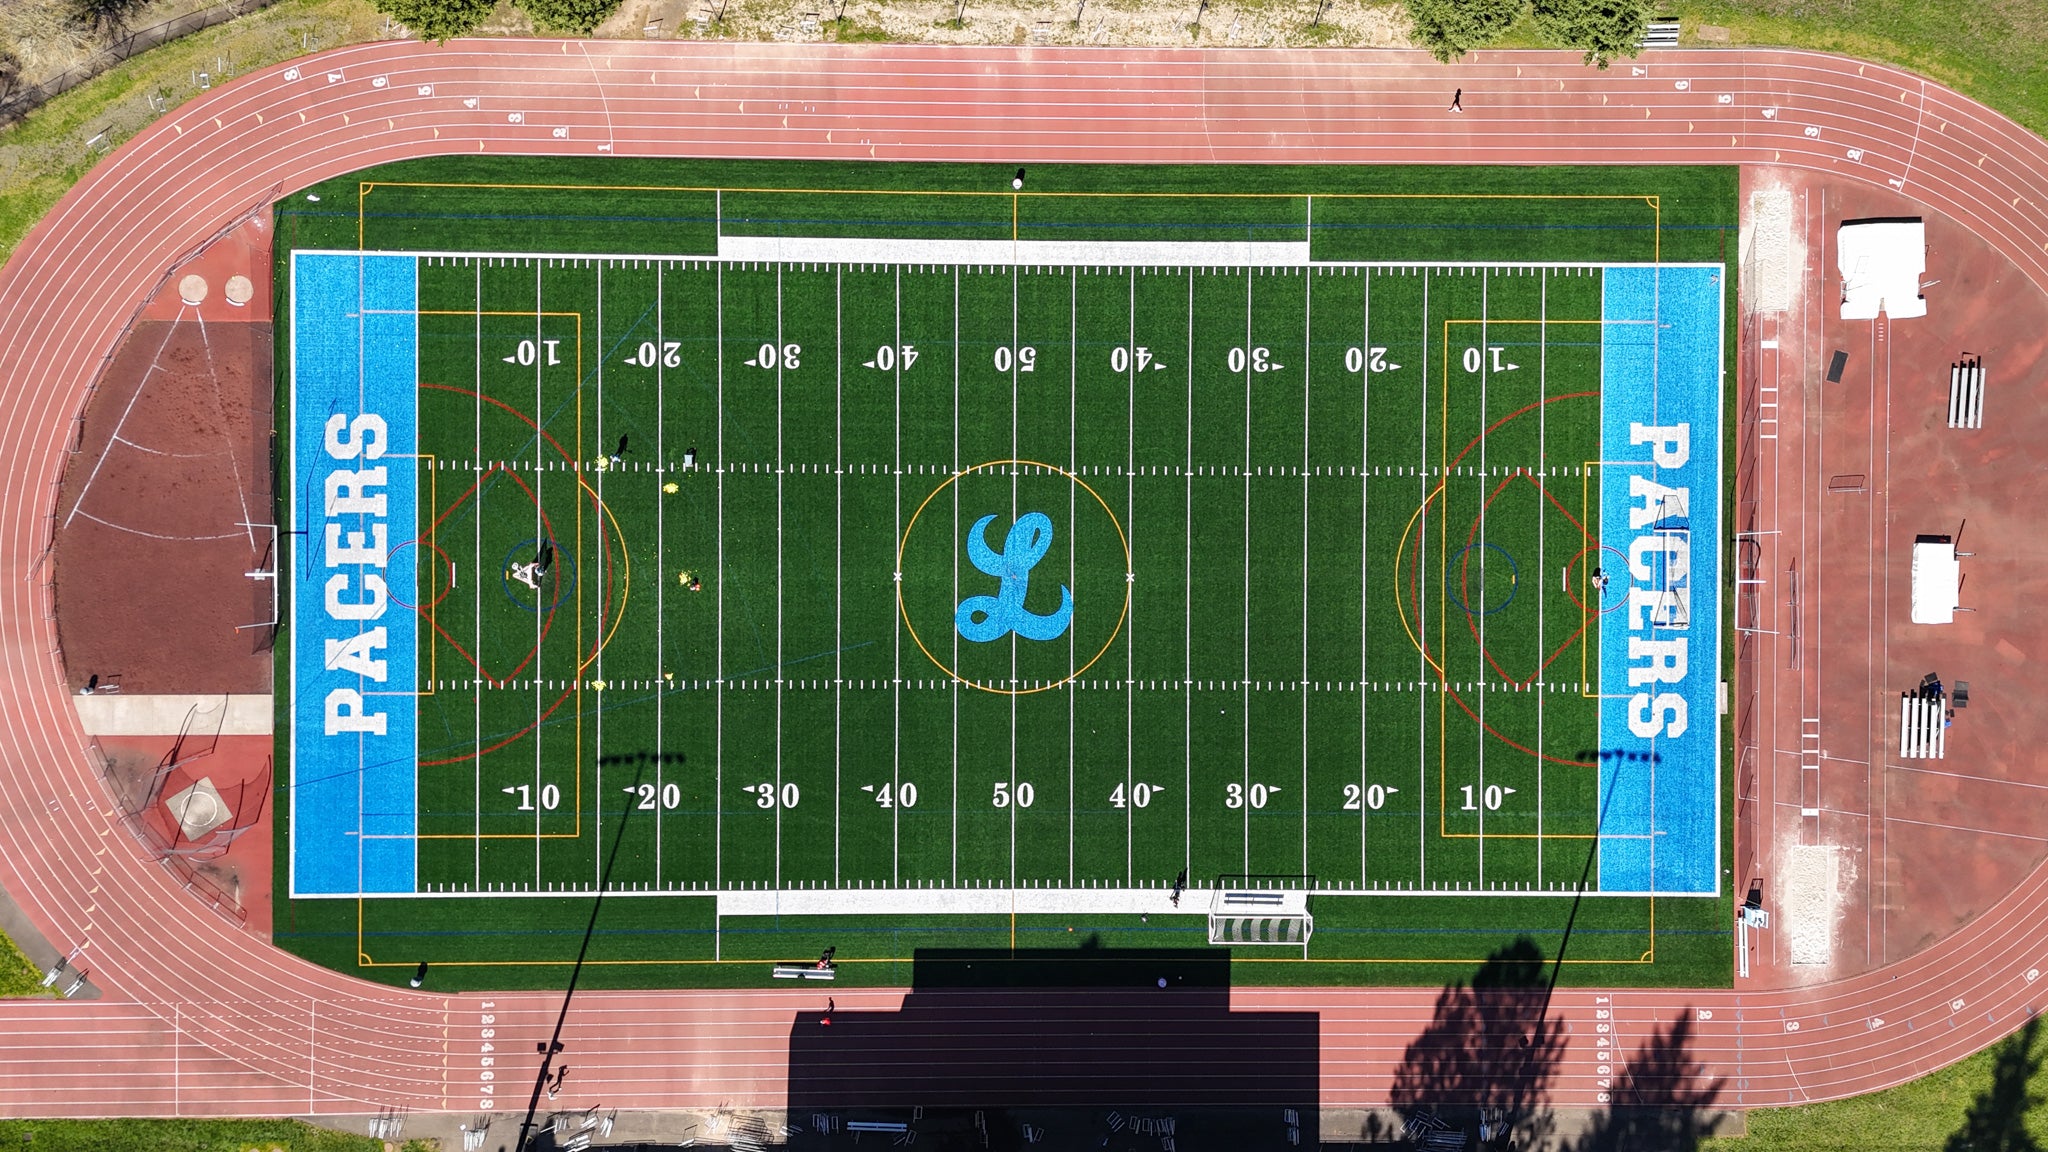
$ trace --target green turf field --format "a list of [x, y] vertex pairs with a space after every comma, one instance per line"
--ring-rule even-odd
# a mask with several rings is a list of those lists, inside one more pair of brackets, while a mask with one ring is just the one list
[[[919, 946], [1205, 946], [1209, 889], [1231, 873], [1316, 892], [1308, 946], [1238, 946], [1241, 979], [1262, 983], [1429, 982], [1524, 933], [1553, 955], [1591, 862], [1599, 801], [1597, 663], [1602, 275], [1614, 262], [1723, 262], [1735, 212], [1733, 170], [1041, 169], [1013, 196], [1008, 171], [960, 167], [438, 161], [352, 175], [279, 207], [281, 316], [290, 302], [289, 250], [403, 250], [418, 258], [418, 530], [392, 550], [418, 582], [417, 896], [279, 900], [277, 941], [325, 963], [388, 981], [431, 959], [445, 988], [555, 984], [574, 955], [614, 841], [622, 837], [586, 980], [625, 985], [762, 983], [762, 964], [838, 946], [843, 981], [901, 982]], [[1726, 982], [1730, 883], [1715, 897], [1589, 896], [1573, 921], [1566, 979], [1623, 985]], [[940, 260], [874, 243], [1067, 244], [1142, 259]], [[1310, 263], [1258, 268], [1213, 257], [1226, 242], [1254, 252], [1293, 243]], [[1192, 889], [1183, 909], [1159, 903], [1184, 870]]]

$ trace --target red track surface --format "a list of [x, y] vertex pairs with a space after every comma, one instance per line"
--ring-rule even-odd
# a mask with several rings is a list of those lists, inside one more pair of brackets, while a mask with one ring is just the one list
[[[81, 961], [111, 993], [100, 1003], [0, 1003], [0, 1113], [365, 1112], [380, 1106], [476, 1111], [483, 1002], [376, 988], [306, 964], [210, 917], [148, 861], [108, 815], [55, 659], [56, 633], [33, 563], [48, 539], [51, 493], [86, 385], [164, 269], [238, 217], [308, 183], [379, 163], [445, 152], [978, 160], [989, 161], [1776, 163], [1891, 187], [1974, 230], [2048, 290], [2048, 144], [1948, 89], [1886, 67], [1796, 52], [1663, 52], [1601, 74], [1554, 54], [1489, 54], [1450, 70], [1413, 53], [1031, 50], [520, 41], [363, 45], [255, 74], [180, 108], [103, 162], [31, 234], [0, 274], [0, 341], [9, 368], [0, 400], [0, 455], [14, 466], [0, 502], [0, 880], [60, 947], [90, 943]], [[1554, 1005], [1572, 1027], [1552, 1098], [1560, 1105], [1596, 1104], [1596, 1067], [1610, 1038], [1625, 1051], [1682, 1012], [1696, 1014], [1692, 1050], [1724, 1084], [1723, 1107], [1841, 1097], [1894, 1084], [1957, 1059], [2011, 1030], [2048, 992], [2029, 978], [2048, 965], [2048, 869], [2041, 869], [1995, 908], [1906, 961], [1836, 983], [1782, 991], [1563, 991]], [[581, 1086], [603, 1084], [605, 1104], [633, 1108], [782, 1103], [793, 1014], [820, 1007], [811, 992], [586, 993], [567, 1033]], [[1383, 1102], [1404, 1048], [1431, 1015], [1437, 989], [1236, 989], [1236, 1009], [1320, 1011], [1323, 1103], [1330, 1106]], [[499, 1050], [521, 1052], [553, 1022], [555, 995], [494, 997]], [[847, 991], [840, 1011], [894, 1008], [901, 995]], [[1465, 115], [1444, 114], [1451, 87], [1465, 89]]]

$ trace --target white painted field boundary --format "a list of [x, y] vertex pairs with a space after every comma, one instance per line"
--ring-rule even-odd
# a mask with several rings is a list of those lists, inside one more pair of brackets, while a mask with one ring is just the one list
[[1170, 888], [1085, 889], [1073, 888], [974, 889], [968, 888], [924, 889], [899, 888], [736, 891], [718, 894], [719, 916], [1006, 914], [1055, 915], [1115, 914], [1205, 915], [1211, 899], [1211, 890], [1190, 888], [1182, 894], [1178, 908], [1172, 902]]
[[[799, 237], [780, 238], [784, 257], [779, 261], [769, 257], [692, 254], [596, 253], [411, 250], [378, 250], [370, 255], [411, 257], [467, 266], [473, 261], [487, 267], [540, 265], [547, 268], [605, 267], [622, 268], [686, 267], [695, 264], [751, 264], [828, 265], [835, 263], [813, 246], [841, 241]], [[1369, 260], [1309, 260], [1299, 253], [1284, 260], [1275, 260], [1259, 266], [1306, 266], [1327, 270], [1405, 270], [1463, 274], [1491, 271], [1555, 271], [1588, 275], [1610, 269], [1645, 267], [1719, 267], [1712, 262], [1575, 261]], [[955, 263], [966, 264], [1104, 268], [1173, 267], [1159, 260], [1110, 261], [1110, 245], [1087, 242], [1071, 242], [1078, 259], [1053, 260], [1044, 252], [1033, 253], [1030, 259], [1018, 259], [1011, 241], [974, 242], [999, 245], [1007, 254], [1001, 257], [948, 261], [925, 255], [910, 261], [879, 261], [865, 256], [850, 263], [945, 267]], [[1184, 249], [1202, 247], [1201, 243], [1155, 245], [1176, 260], [1185, 260]], [[298, 249], [297, 254], [364, 256], [357, 250]], [[1191, 267], [1246, 267], [1244, 259], [1186, 264]], [[1288, 245], [1224, 244], [1241, 252], [1248, 247], [1288, 247]], [[908, 241], [912, 243], [957, 244], [964, 241]]]
[[1311, 262], [1308, 242], [1190, 241], [975, 240], [963, 239], [899, 238], [720, 236], [718, 258], [729, 261], [870, 264], [1213, 267], [1299, 267]]

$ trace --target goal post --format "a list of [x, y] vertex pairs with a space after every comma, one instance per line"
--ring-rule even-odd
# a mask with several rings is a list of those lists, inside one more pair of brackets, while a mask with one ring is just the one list
[[1313, 934], [1313, 920], [1310, 908], [1314, 877], [1306, 874], [1278, 875], [1226, 874], [1217, 878], [1208, 915], [1208, 938], [1211, 945], [1306, 945]]

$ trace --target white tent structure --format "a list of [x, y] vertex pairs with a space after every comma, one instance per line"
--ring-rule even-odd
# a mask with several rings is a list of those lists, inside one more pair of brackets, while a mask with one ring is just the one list
[[1920, 291], [1920, 279], [1926, 268], [1925, 230], [1923, 220], [1897, 220], [1846, 221], [1838, 230], [1838, 267], [1843, 279], [1841, 319], [1873, 319], [1882, 311], [1892, 319], [1925, 316], [1926, 302]]
[[1960, 567], [1953, 541], [1950, 537], [1923, 535], [1917, 538], [1913, 547], [1911, 571], [1911, 621], [1918, 624], [1951, 624], [1959, 603]]

